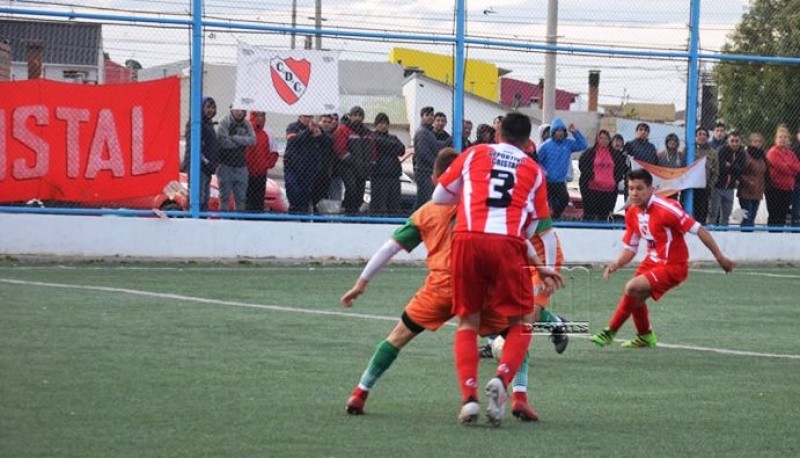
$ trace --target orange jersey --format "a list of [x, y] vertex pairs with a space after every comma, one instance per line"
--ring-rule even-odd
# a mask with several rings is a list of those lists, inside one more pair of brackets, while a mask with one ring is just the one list
[[426, 261], [429, 271], [426, 281], [426, 285], [446, 294], [450, 295], [451, 287], [450, 262], [453, 236], [452, 229], [455, 219], [457, 209], [456, 205], [439, 205], [432, 202], [427, 202], [413, 213], [408, 219], [405, 225], [399, 228], [394, 232], [393, 237], [405, 250], [409, 252], [416, 248], [420, 243], [424, 243], [428, 253]]

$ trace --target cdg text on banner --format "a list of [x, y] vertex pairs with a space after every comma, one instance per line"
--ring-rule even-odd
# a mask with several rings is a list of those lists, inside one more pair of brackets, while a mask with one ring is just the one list
[[256, 47], [243, 43], [239, 43], [236, 76], [236, 90], [232, 108], [296, 115], [310, 115], [330, 113], [339, 111], [338, 53], [323, 51], [283, 51]]
[[169, 78], [150, 82], [109, 85], [82, 85], [41, 79], [0, 83], [0, 178], [0, 202], [18, 202], [34, 199], [73, 202], [105, 202], [117, 199], [158, 194], [166, 184], [178, 176], [179, 138], [180, 83], [178, 78]]

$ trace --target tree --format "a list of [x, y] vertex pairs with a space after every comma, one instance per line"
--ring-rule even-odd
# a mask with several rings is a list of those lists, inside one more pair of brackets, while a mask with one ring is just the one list
[[[773, 134], [779, 124], [786, 124], [794, 133], [800, 125], [800, 65], [723, 61], [716, 66], [715, 71], [720, 97], [720, 114], [730, 128], [737, 129], [745, 135], [754, 132], [761, 132], [769, 144], [773, 141]], [[749, 12], [745, 14], [728, 41], [723, 47], [722, 52], [727, 53], [762, 56], [800, 57], [800, 0], [753, 0]]]

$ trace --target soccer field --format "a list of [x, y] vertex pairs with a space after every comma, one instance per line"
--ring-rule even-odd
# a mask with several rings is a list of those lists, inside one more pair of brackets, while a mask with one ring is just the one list
[[[0, 265], [0, 457], [214, 457], [615, 456], [800, 456], [800, 331], [800, 268], [745, 267], [728, 276], [711, 267], [694, 270], [685, 284], [649, 308], [661, 347], [647, 350], [600, 349], [576, 335], [563, 355], [556, 355], [546, 337], [534, 337], [530, 372], [532, 402], [543, 419], [537, 423], [519, 423], [510, 415], [501, 427], [458, 425], [459, 398], [452, 359], [452, 327], [422, 335], [405, 349], [371, 394], [364, 417], [346, 415], [343, 405], [375, 348], [394, 325], [405, 303], [426, 275], [422, 267], [402, 266], [382, 271], [352, 310], [342, 309], [337, 300], [358, 276], [362, 266], [96, 263], [44, 264], [5, 260]], [[576, 268], [568, 272], [568, 287], [554, 298], [553, 310], [571, 319], [589, 321], [594, 332], [605, 325], [632, 270], [623, 270], [608, 282], [601, 281], [601, 269]], [[489, 379], [495, 362], [482, 361], [481, 382]], [[629, 321], [620, 333], [621, 340], [634, 335]]]

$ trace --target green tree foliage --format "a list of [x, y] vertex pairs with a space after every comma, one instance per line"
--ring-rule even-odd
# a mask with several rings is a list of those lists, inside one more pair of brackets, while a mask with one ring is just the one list
[[[786, 124], [794, 133], [800, 125], [800, 65], [733, 62], [718, 63], [715, 70], [720, 97], [720, 114], [729, 126], [747, 134], [760, 131], [770, 144], [778, 124]], [[722, 51], [728, 53], [765, 56], [800, 57], [800, 0], [753, 0], [749, 12], [744, 15], [741, 22], [730, 36]]]

